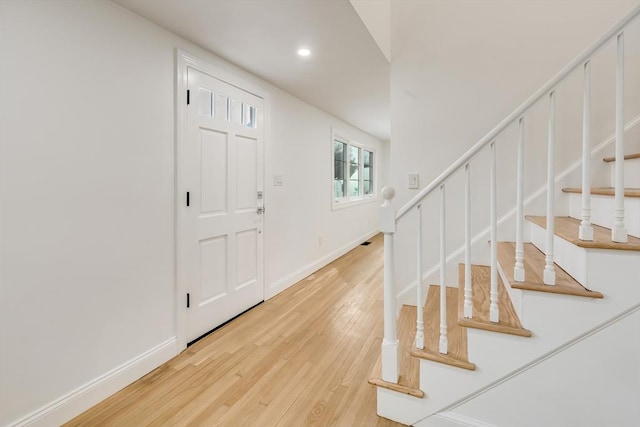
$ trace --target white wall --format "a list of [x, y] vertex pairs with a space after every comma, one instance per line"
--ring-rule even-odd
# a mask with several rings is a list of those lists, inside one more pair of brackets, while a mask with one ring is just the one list
[[[268, 296], [282, 289], [377, 229], [378, 202], [332, 212], [331, 207], [331, 130], [333, 126], [353, 134], [362, 142], [374, 146], [379, 154], [385, 153], [385, 144], [150, 23], [111, 2], [1, 0], [0, 7], [0, 195], [1, 208], [0, 359], [0, 425], [11, 423], [39, 409], [52, 410], [51, 404], [62, 404], [44, 424], [58, 424], [102, 397], [110, 388], [94, 387], [96, 379], [121, 378], [110, 383], [112, 392], [175, 353], [174, 212], [174, 117], [175, 48], [182, 48], [261, 88], [268, 94], [271, 112], [266, 144], [265, 272]], [[285, 175], [285, 186], [277, 189], [270, 185], [274, 173]], [[148, 358], [158, 347], [163, 353]]]
[[[588, 47], [636, 5], [639, 1], [537, 1], [517, 0], [445, 1], [391, 1], [391, 117], [392, 143], [390, 147], [391, 184], [398, 190], [394, 205], [398, 208], [418, 192], [407, 188], [407, 173], [420, 173], [420, 186], [425, 187], [468, 149], [573, 59]], [[581, 139], [581, 104], [582, 76], [577, 72], [557, 92], [558, 116], [556, 170], [563, 170], [579, 158]], [[593, 145], [603, 142], [613, 131], [615, 46], [610, 45], [593, 62]], [[548, 103], [545, 98], [527, 117], [525, 194], [529, 194], [546, 181], [546, 122]], [[515, 205], [515, 152], [517, 129], [512, 126], [498, 141], [498, 210], [500, 215]], [[472, 234], [476, 233], [488, 225], [488, 153], [484, 151], [472, 166]], [[636, 21], [625, 42], [628, 55], [626, 67], [627, 94], [625, 119], [630, 120], [640, 114], [639, 82], [635, 77], [640, 72], [639, 25]], [[447, 213], [448, 249], [453, 250], [463, 244], [463, 194], [462, 178], [459, 173], [447, 188]], [[415, 214], [409, 214], [398, 229], [396, 250], [398, 291], [414, 280], [414, 256], [404, 251], [403, 245], [413, 249], [412, 233]], [[438, 241], [438, 199], [432, 197], [425, 207], [425, 242]], [[438, 263], [438, 244], [425, 247], [425, 268]], [[568, 214], [567, 207], [559, 200], [557, 214]], [[498, 239], [511, 239], [514, 231], [501, 232]], [[457, 278], [450, 275], [446, 284], [457, 285]]]

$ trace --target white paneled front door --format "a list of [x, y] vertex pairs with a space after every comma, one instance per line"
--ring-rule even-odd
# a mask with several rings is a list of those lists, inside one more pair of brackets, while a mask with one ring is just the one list
[[185, 192], [185, 219], [182, 226], [183, 257], [181, 278], [186, 281], [188, 296], [187, 321], [187, 341], [191, 341], [264, 300], [263, 271], [263, 126], [264, 104], [261, 98], [190, 67], [187, 74], [189, 99], [187, 110], [187, 140], [182, 152], [181, 182]]

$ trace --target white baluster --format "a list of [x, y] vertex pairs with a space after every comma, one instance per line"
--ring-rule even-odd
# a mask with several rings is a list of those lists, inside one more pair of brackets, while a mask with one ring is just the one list
[[515, 254], [514, 277], [515, 281], [520, 282], [525, 282], [524, 257], [523, 226], [524, 217], [523, 210], [524, 176], [524, 140], [525, 136], [524, 127], [524, 117], [519, 118], [519, 137], [517, 151], [517, 166], [516, 213], [516, 241]]
[[440, 186], [441, 198], [440, 223], [440, 329], [439, 352], [447, 355], [448, 351], [447, 325], [446, 294], [446, 250], [445, 217], [446, 213], [445, 204], [445, 188], [444, 184]]
[[470, 209], [471, 204], [470, 179], [470, 166], [467, 162], [465, 166], [465, 271], [464, 306], [464, 318], [472, 318], [473, 314], [472, 294], [471, 271], [471, 240]]
[[627, 242], [627, 230], [624, 223], [625, 212], [624, 203], [624, 33], [620, 33], [617, 37], [617, 54], [616, 77], [616, 107], [615, 132], [616, 136], [615, 143], [615, 195], [614, 199], [615, 207], [614, 213], [615, 219], [611, 237], [612, 241], [622, 243]]
[[416, 329], [415, 347], [419, 349], [424, 349], [424, 332], [423, 309], [424, 299], [422, 291], [422, 220], [421, 207], [420, 203], [417, 207], [417, 266], [416, 307], [417, 314]]
[[555, 177], [554, 169], [555, 155], [555, 142], [556, 114], [555, 91], [551, 91], [549, 97], [550, 101], [550, 105], [548, 129], [548, 148], [547, 171], [547, 201], [546, 224], [547, 229], [546, 240], [546, 250], [545, 265], [543, 275], [543, 283], [547, 285], [555, 285], [554, 250], [554, 221]]
[[584, 85], [583, 108], [583, 129], [582, 152], [582, 186], [581, 209], [581, 223], [579, 227], [579, 239], [586, 241], [593, 241], [593, 228], [590, 221], [591, 213], [590, 205], [591, 193], [591, 183], [590, 170], [591, 154], [590, 129], [591, 89], [590, 84], [591, 78], [590, 65], [590, 61], [586, 61], [584, 65]]
[[491, 242], [490, 253], [491, 257], [490, 268], [491, 275], [490, 280], [490, 321], [495, 323], [499, 322], [497, 267], [497, 212], [496, 159], [496, 144], [494, 140], [491, 144], [490, 184], [490, 215], [491, 237]]
[[382, 345], [382, 380], [397, 384], [399, 367], [397, 329], [396, 323], [397, 311], [395, 276], [394, 249], [394, 234], [396, 230], [395, 210], [392, 205], [392, 200], [395, 195], [395, 190], [391, 187], [386, 187], [381, 190], [384, 202], [381, 207], [380, 228], [384, 235], [384, 335]]

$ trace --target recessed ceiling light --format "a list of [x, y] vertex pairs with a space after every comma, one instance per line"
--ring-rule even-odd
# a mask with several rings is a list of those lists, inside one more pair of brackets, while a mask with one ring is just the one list
[[306, 48], [302, 48], [297, 51], [298, 55], [305, 57], [310, 55], [311, 53], [312, 52], [308, 49]]

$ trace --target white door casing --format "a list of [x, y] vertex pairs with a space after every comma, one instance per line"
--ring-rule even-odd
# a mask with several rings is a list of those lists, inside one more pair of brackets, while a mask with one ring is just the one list
[[202, 71], [183, 59], [177, 88], [190, 91], [182, 116], [178, 111], [178, 188], [177, 207], [178, 213], [177, 232], [178, 328], [179, 348], [260, 302], [264, 300], [263, 257], [263, 195], [264, 99]]

